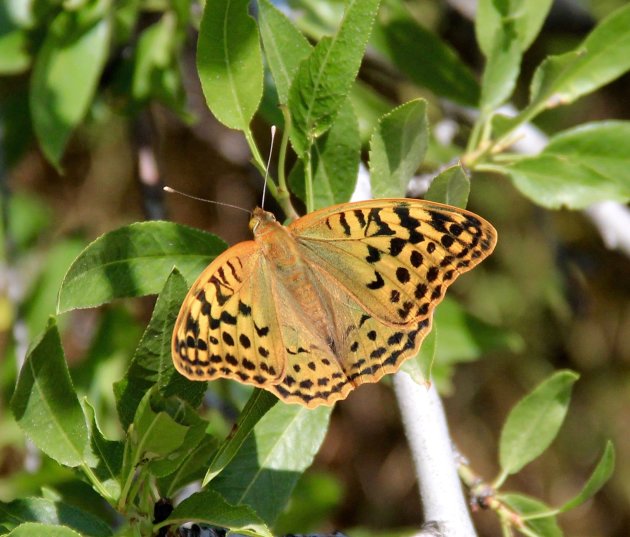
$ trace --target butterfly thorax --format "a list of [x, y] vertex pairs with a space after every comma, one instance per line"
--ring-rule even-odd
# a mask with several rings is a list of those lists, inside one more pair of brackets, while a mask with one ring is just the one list
[[274, 274], [270, 280], [276, 288], [273, 290], [278, 301], [282, 303], [282, 307], [287, 308], [300, 318], [306, 321], [304, 325], [324, 344], [330, 348], [335, 348], [330, 342], [338, 339], [331, 321], [334, 317], [331, 304], [321, 292], [321, 286], [316, 284], [313, 270], [301, 254], [296, 237], [290, 229], [280, 224], [272, 214], [257, 207], [250, 221], [250, 227], [264, 260], [265, 269]]

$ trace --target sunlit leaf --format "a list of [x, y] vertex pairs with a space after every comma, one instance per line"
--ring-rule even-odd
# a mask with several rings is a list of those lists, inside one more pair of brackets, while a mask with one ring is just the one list
[[556, 436], [564, 420], [570, 400], [573, 385], [578, 378], [576, 373], [569, 371], [560, 371], [549, 377], [513, 407], [501, 431], [499, 451], [499, 456], [502, 472], [506, 474], [514, 474], [541, 454], [550, 444]]
[[21, 369], [16, 388], [11, 401], [11, 408], [18, 424], [39, 449], [61, 464], [72, 467], [79, 466], [86, 463], [86, 455], [89, 445], [88, 429], [85, 417], [71, 381], [61, 343], [55, 322], [51, 319], [45, 331], [33, 344]]

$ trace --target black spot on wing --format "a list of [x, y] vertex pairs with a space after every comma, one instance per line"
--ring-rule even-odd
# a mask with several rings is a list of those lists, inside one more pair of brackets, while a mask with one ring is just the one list
[[196, 339], [199, 335], [199, 325], [198, 321], [191, 316], [189, 315], [186, 322], [186, 331], [188, 332], [192, 332]]
[[396, 276], [399, 282], [405, 284], [403, 283], [407, 283], [410, 279], [410, 274], [408, 270], [404, 267], [398, 267], [396, 270]]
[[239, 313], [244, 316], [248, 316], [247, 317], [251, 315], [251, 307], [241, 301], [239, 301]]
[[365, 285], [370, 289], [373, 290], [376, 290], [384, 287], [385, 283], [384, 280], [381, 275], [378, 271], [374, 271], [375, 280]]
[[361, 227], [361, 228], [365, 228], [367, 222], [366, 221], [364, 213], [359, 209], [355, 209], [353, 212], [354, 215]]
[[380, 214], [381, 210], [377, 208], [371, 208], [368, 217], [368, 227], [370, 227], [373, 223], [376, 227], [376, 231], [369, 236], [389, 236], [396, 235], [395, 231], [389, 227], [390, 226], [381, 220]]
[[395, 237], [390, 240], [390, 246], [389, 251], [392, 256], [396, 256], [400, 254], [404, 247], [406, 242], [403, 238]]
[[234, 346], [234, 340], [230, 334], [226, 332], [223, 332], [222, 334], [222, 338], [225, 344], [229, 346]]
[[372, 264], [377, 262], [381, 260], [381, 255], [380, 251], [376, 248], [370, 245], [367, 246], [368, 250], [368, 256], [365, 258], [368, 263]]
[[220, 317], [221, 322], [231, 325], [236, 325], [237, 320], [236, 317], [228, 313], [227, 311], [223, 310]]
[[429, 211], [431, 218], [430, 225], [437, 231], [441, 233], [448, 233], [446, 226], [448, 224], [453, 223], [452, 219], [447, 214], [437, 211]]
[[230, 270], [233, 278], [237, 281], [240, 282], [242, 281], [235, 269], [235, 268], [233, 265], [231, 260], [228, 260], [227, 263], [226, 263]]
[[351, 230], [350, 226], [347, 221], [345, 212], [341, 212], [339, 215], [340, 224], [342, 225], [344, 233], [347, 237], [351, 235]]
[[268, 335], [269, 331], [269, 327], [267, 326], [262, 327], [258, 327], [256, 323], [254, 323], [254, 325], [256, 332], [259, 337], [264, 337]]
[[417, 229], [420, 225], [420, 221], [410, 215], [410, 211], [409, 207], [399, 206], [394, 209], [394, 213], [399, 217], [401, 226], [405, 228], [409, 233], [409, 237], [408, 241], [412, 244], [416, 244], [423, 241], [424, 237]]

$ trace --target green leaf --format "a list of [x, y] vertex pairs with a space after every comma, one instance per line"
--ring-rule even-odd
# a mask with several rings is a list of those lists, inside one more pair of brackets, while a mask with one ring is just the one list
[[513, 163], [496, 169], [509, 175], [517, 188], [525, 195], [537, 203], [549, 208], [557, 208], [563, 205], [574, 209], [583, 208], [599, 201], [612, 200], [624, 203], [630, 200], [630, 122], [615, 121], [585, 124], [554, 136], [539, 155], [520, 159]]
[[81, 537], [81, 535], [68, 527], [62, 526], [51, 526], [47, 524], [29, 522], [20, 525], [11, 531], [7, 536], [14, 537]]
[[392, 102], [386, 99], [372, 88], [358, 79], [351, 89], [349, 96], [350, 101], [358, 119], [361, 143], [367, 145], [372, 134], [380, 118], [391, 110], [394, 106]]
[[69, 267], [83, 248], [85, 243], [77, 239], [61, 239], [51, 243], [50, 247], [46, 250], [41, 258], [41, 273], [37, 276], [24, 300], [22, 307], [22, 315], [31, 334], [37, 334], [46, 323], [50, 314], [55, 311], [58, 290]]
[[401, 197], [405, 195], [409, 181], [421, 163], [427, 148], [428, 138], [428, 129], [426, 113], [426, 101], [418, 99], [401, 105], [381, 118], [378, 125], [373, 134], [370, 143], [370, 165], [372, 192], [375, 198]]
[[300, 63], [310, 54], [312, 47], [308, 41], [285, 15], [277, 9], [267, 0], [258, 0], [259, 12], [258, 22], [266, 59], [274, 79], [280, 103], [285, 105], [288, 100], [289, 90], [294, 77], [298, 70]]
[[[359, 167], [361, 144], [357, 120], [350, 102], [346, 103], [340, 110], [331, 128], [324, 135], [317, 139], [313, 147], [311, 164], [313, 169], [314, 209], [321, 208], [340, 203], [346, 202], [350, 199], [356, 183]], [[292, 191], [303, 200], [307, 200], [304, 182], [304, 170], [302, 162], [298, 160], [289, 177], [289, 182]]]
[[169, 524], [180, 524], [191, 521], [200, 522], [222, 528], [227, 528], [233, 533], [253, 536], [272, 537], [272, 533], [257, 514], [250, 507], [243, 505], [233, 505], [227, 502], [225, 498], [212, 489], [207, 489], [200, 492], [193, 494], [179, 504], [165, 522]]
[[[502, 494], [497, 497], [512, 509], [526, 518], [538, 514], [552, 512], [550, 508], [539, 500], [531, 497], [520, 494]], [[525, 521], [526, 527], [536, 535], [542, 537], [563, 537], [563, 534], [558, 524], [555, 516], [548, 516], [548, 517], [529, 519]]]
[[70, 378], [61, 343], [54, 319], [51, 318], [45, 331], [34, 343], [28, 354], [19, 376], [16, 388], [11, 401], [11, 407], [17, 423], [36, 446], [50, 457], [63, 465], [75, 467], [86, 463], [85, 455], [89, 445], [88, 429], [84, 415]]
[[615, 451], [612, 442], [608, 441], [603, 454], [596, 467], [581, 491], [573, 498], [560, 507], [560, 512], [565, 512], [575, 508], [587, 501], [596, 494], [609, 479], [613, 472], [615, 464]]
[[501, 27], [505, 24], [507, 20], [512, 21], [519, 48], [522, 52], [526, 51], [539, 33], [545, 19], [552, 5], [552, 0], [478, 0], [475, 24], [476, 37], [480, 48], [486, 57], [490, 56], [495, 42], [494, 38], [496, 33], [501, 31]]
[[[4, 198], [3, 203], [7, 203], [9, 220], [7, 224], [16, 248], [19, 251], [33, 248], [44, 232], [52, 226], [52, 212], [49, 206], [37, 197], [30, 194], [16, 192], [11, 194], [10, 199]], [[8, 134], [5, 130], [5, 136]]]
[[60, 290], [57, 311], [62, 312], [77, 308], [93, 307], [120, 297], [135, 297], [158, 293], [161, 289], [175, 264], [189, 283], [227, 246], [218, 237], [196, 229], [169, 222], [152, 221], [132, 224], [103, 235], [86, 247], [67, 272]]
[[52, 22], [35, 61], [30, 86], [30, 105], [34, 130], [40, 145], [47, 159], [58, 168], [66, 145], [73, 131], [83, 119], [93, 98], [108, 55], [111, 24], [110, 18], [103, 13], [104, 3], [92, 1], [78, 10], [69, 10], [61, 11]]
[[[22, 30], [17, 28], [7, 31], [7, 28], [1, 28], [0, 35], [0, 74], [5, 75], [15, 75], [23, 72], [27, 70], [31, 62], [31, 58], [28, 52], [29, 41], [27, 33]], [[3, 10], [0, 5], [0, 28], [2, 25]]]
[[380, 0], [349, 0], [342, 23], [335, 36], [322, 38], [307, 59], [302, 62], [290, 88], [288, 101], [293, 121], [291, 136], [293, 147], [299, 155], [304, 154], [316, 138], [320, 136], [331, 127], [340, 108], [344, 103], [357, 74], [378, 8]]
[[250, 122], [257, 109], [263, 95], [263, 67], [257, 27], [254, 21], [248, 14], [249, 0], [207, 0], [200, 27], [197, 49], [197, 66], [203, 92], [208, 106], [217, 119], [230, 128], [247, 131]]
[[160, 409], [159, 398], [152, 389], [145, 394], [140, 403], [137, 410], [132, 431], [137, 459], [146, 458], [162, 457], [168, 455], [181, 446], [188, 430], [187, 426], [179, 423], [164, 410]]
[[493, 110], [505, 102], [512, 94], [519, 74], [522, 55], [513, 21], [507, 21], [496, 33], [492, 49], [487, 59], [482, 78], [480, 108], [485, 112]]
[[310, 466], [323, 440], [328, 427], [331, 408], [321, 407], [311, 410], [295, 405], [277, 404], [254, 427], [254, 434], [250, 434], [237, 454], [226, 468], [212, 481], [212, 487], [221, 494], [229, 503], [250, 505], [268, 525], [273, 524], [279, 514], [283, 509], [297, 481], [306, 468]]
[[411, 359], [405, 361], [402, 365], [401, 370], [405, 371], [415, 382], [419, 384], [430, 385], [431, 381], [431, 372], [435, 357], [437, 348], [437, 325], [434, 320], [431, 330], [424, 339], [417, 355]]
[[553, 2], [550, 0], [479, 0], [475, 27], [477, 40], [487, 60], [483, 75], [482, 85], [481, 108], [487, 113], [505, 102], [512, 94], [520, 69], [522, 55], [538, 34]]
[[428, 200], [463, 208], [467, 207], [468, 198], [470, 190], [470, 180], [468, 175], [461, 165], [457, 164], [446, 169], [439, 174], [433, 181], [424, 197]]
[[436, 35], [418, 24], [409, 14], [407, 10], [390, 3], [382, 9], [380, 20], [374, 31], [371, 41], [375, 48], [390, 61], [415, 84], [428, 89], [437, 95], [468, 106], [476, 106], [479, 98], [479, 85], [470, 69], [464, 64], [455, 51]]
[[[73, 506], [60, 502], [53, 501], [42, 498], [25, 498], [15, 500], [9, 503], [0, 503], [0, 518], [5, 526], [13, 527], [29, 522], [38, 522], [47, 527], [64, 525], [87, 537], [107, 537], [112, 535], [112, 531], [105, 522], [90, 513], [81, 510]], [[47, 532], [42, 535], [49, 535]]]
[[131, 95], [135, 100], [142, 102], [157, 94], [161, 73], [170, 66], [173, 60], [173, 47], [175, 18], [164, 14], [159, 21], [144, 29], [140, 35], [135, 52], [134, 64], [131, 83]]
[[84, 355], [79, 367], [75, 367], [71, 369], [72, 378], [78, 393], [87, 393], [100, 406], [103, 397], [107, 401], [106, 405], [109, 409], [111, 390], [111, 385], [122, 376], [122, 369], [134, 351], [145, 327], [139, 324], [144, 321], [133, 314], [132, 309], [121, 305], [105, 309], [98, 318], [98, 324], [91, 338], [90, 345]]
[[[287, 507], [274, 525], [274, 535], [285, 535], [298, 528], [308, 534], [312, 534], [322, 525], [322, 521], [331, 520], [337, 512], [344, 499], [345, 490], [340, 478], [329, 471], [315, 470], [304, 473], [298, 482]], [[364, 533], [353, 528], [352, 537], [367, 537], [373, 533], [368, 531]], [[401, 534], [396, 537], [403, 537]]]
[[541, 454], [550, 444], [556, 436], [567, 412], [573, 385], [578, 378], [576, 373], [569, 371], [560, 371], [548, 378], [518, 403], [511, 411], [501, 432], [499, 451], [499, 457], [502, 473], [507, 475], [514, 474]]
[[507, 350], [514, 352], [520, 351], [523, 346], [523, 342], [519, 335], [491, 325], [465, 311], [458, 302], [447, 296], [435, 310], [434, 321], [439, 327], [439, 345], [437, 345], [435, 361], [432, 370], [433, 379], [440, 388], [448, 390], [450, 386], [450, 379], [455, 364], [474, 361], [484, 354], [496, 349]]
[[614, 80], [630, 69], [630, 5], [626, 5], [614, 12], [600, 23], [574, 51], [564, 54], [547, 58], [539, 67], [534, 75], [532, 82], [530, 104], [514, 121], [518, 122], [529, 119], [544, 109], [568, 104]]
[[163, 477], [158, 479], [158, 485], [163, 497], [172, 497], [185, 486], [194, 482], [200, 481], [204, 476], [211, 457], [216, 451], [218, 442], [212, 435], [205, 434], [201, 439], [196, 446], [192, 446], [188, 453], [184, 455], [183, 459], [175, 471]]
[[139, 343], [128, 370], [123, 379], [114, 385], [117, 403], [116, 405], [122, 426], [126, 430], [132, 421], [139, 403], [145, 393], [155, 385], [166, 398], [175, 395], [195, 406], [200, 404], [206, 389], [207, 383], [190, 381], [178, 373], [172, 364], [171, 349], [171, 342], [175, 321], [180, 307], [187, 293], [187, 284], [177, 269], [174, 268], [158, 298], [150, 321]]
[[109, 499], [115, 501], [119, 498], [121, 487], [119, 479], [123, 461], [124, 445], [122, 441], [117, 441], [106, 439], [98, 426], [95, 413], [93, 408], [85, 398], [83, 403], [89, 429], [91, 451], [96, 463], [90, 465], [94, 467], [94, 473], [109, 495]]
[[[203, 448], [199, 453], [198, 448], [206, 447], [212, 445], [216, 450], [217, 440], [206, 432], [209, 427], [209, 423], [200, 417], [196, 410], [185, 402], [177, 399], [172, 398], [165, 400], [164, 410], [179, 424], [187, 428], [183, 442], [165, 457], [148, 462], [151, 475], [158, 477], [166, 477], [176, 472], [181, 465], [186, 463], [191, 454], [195, 452], [202, 454], [206, 452]], [[201, 463], [205, 463], [209, 459], [205, 458]]]
[[115, 45], [123, 45], [133, 39], [140, 12], [140, 0], [119, 0], [116, 5], [116, 9], [112, 12], [114, 27], [112, 35]]
[[240, 415], [238, 420], [229, 435], [222, 443], [212, 460], [209, 466], [201, 486], [205, 486], [221, 472], [225, 468], [238, 452], [247, 438], [253, 430], [254, 427], [260, 420], [278, 401], [274, 395], [264, 390], [255, 389]]
[[28, 152], [32, 151], [33, 140], [34, 136], [33, 131], [32, 121], [30, 121], [29, 98], [29, 91], [12, 91], [10, 92], [5, 92], [0, 101], [0, 114], [2, 118], [3, 139], [2, 139], [4, 166], [7, 170], [12, 169], [17, 165], [22, 162]]

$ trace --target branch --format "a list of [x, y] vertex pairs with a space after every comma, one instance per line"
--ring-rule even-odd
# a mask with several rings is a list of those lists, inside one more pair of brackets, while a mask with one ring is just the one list
[[455, 457], [442, 404], [435, 385], [427, 388], [416, 383], [404, 372], [400, 371], [393, 376], [394, 386], [412, 456], [415, 464], [425, 520], [439, 526], [439, 535], [447, 537], [468, 537], [476, 535], [456, 469]]

